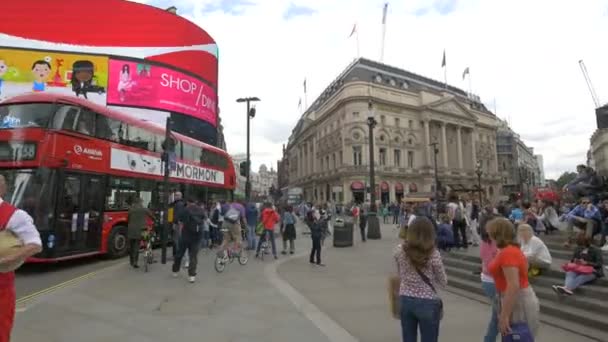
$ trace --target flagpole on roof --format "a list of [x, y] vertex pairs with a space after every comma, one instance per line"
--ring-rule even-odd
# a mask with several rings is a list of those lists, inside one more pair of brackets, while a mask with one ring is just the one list
[[388, 7], [388, 3], [387, 1], [384, 5], [383, 9], [382, 26], [382, 32], [381, 45], [380, 62], [383, 62], [384, 54], [385, 39], [386, 31], [386, 20]]
[[349, 37], [350, 39], [353, 35], [357, 35], [355, 36], [356, 42], [356, 58], [359, 58], [360, 56], [359, 34], [357, 23], [355, 23]]
[[473, 96], [472, 87], [472, 80], [470, 71], [470, 67], [466, 67], [463, 72], [463, 76], [462, 74], [463, 80], [468, 76], [468, 90], [469, 96], [472, 100]]
[[444, 87], [447, 91], [447, 67], [446, 54], [445, 47], [443, 51], [442, 66], [444, 70]]
[[307, 98], [307, 81], [305, 77], [303, 84], [304, 94], [304, 105], [305, 111], [308, 107]]

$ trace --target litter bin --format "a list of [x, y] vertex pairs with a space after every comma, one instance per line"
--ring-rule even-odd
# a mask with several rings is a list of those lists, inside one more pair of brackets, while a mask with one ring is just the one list
[[334, 225], [333, 234], [333, 247], [349, 247], [353, 246], [353, 220], [348, 218], [338, 217], [335, 221]]

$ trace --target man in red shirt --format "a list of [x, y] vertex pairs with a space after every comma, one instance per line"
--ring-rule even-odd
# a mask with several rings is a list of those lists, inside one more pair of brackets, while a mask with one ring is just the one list
[[[16, 208], [0, 198], [0, 231], [4, 230], [8, 230], [15, 234], [23, 243], [23, 246], [14, 250], [14, 252], [0, 259], [0, 267], [4, 268], [8, 268], [12, 265], [17, 264], [38, 253], [42, 250], [40, 236], [38, 231], [34, 225], [33, 220], [25, 211]], [[5, 273], [0, 273], [0, 342], [9, 342], [14, 319], [15, 311], [16, 298], [14, 281], [15, 277], [14, 272], [9, 272]], [[5, 196], [7, 188], [5, 177], [0, 175], [0, 196]]]

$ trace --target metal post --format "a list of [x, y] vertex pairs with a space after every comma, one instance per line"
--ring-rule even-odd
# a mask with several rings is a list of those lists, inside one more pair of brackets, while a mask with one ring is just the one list
[[371, 199], [370, 210], [368, 213], [368, 218], [367, 222], [368, 226], [367, 237], [369, 239], [380, 239], [381, 237], [380, 224], [377, 215], [375, 184], [374, 149], [373, 130], [377, 123], [373, 115], [371, 99], [368, 104], [369, 116], [367, 121], [369, 128], [369, 140], [370, 182], [370, 192], [371, 190], [370, 199]]
[[235, 101], [239, 103], [246, 102], [247, 135], [246, 139], [247, 139], [246, 145], [247, 143], [246, 162], [247, 166], [246, 173], [246, 183], [245, 194], [247, 202], [249, 202], [251, 193], [250, 172], [251, 167], [250, 162], [250, 119], [255, 116], [255, 108], [251, 108], [250, 102], [256, 102], [261, 100], [256, 97], [248, 97], [246, 98], [240, 98]]
[[436, 206], [439, 202], [439, 184], [438, 171], [437, 154], [439, 153], [439, 149], [437, 147], [438, 143], [434, 142], [429, 145], [433, 147], [434, 159], [434, 168], [435, 188], [435, 198]]
[[250, 181], [250, 101], [248, 98], [246, 102], [247, 106], [246, 116], [247, 126], [247, 130], [246, 137], [247, 141], [246, 154], [246, 187], [245, 192], [246, 202], [249, 203], [250, 201], [251, 186]]
[[483, 207], [482, 194], [481, 179], [482, 173], [480, 169], [477, 175], [478, 175], [478, 179], [479, 197], [479, 205]]
[[166, 120], [165, 135], [165, 143], [163, 155], [164, 165], [164, 176], [163, 180], [164, 204], [163, 224], [161, 234], [161, 263], [166, 265], [167, 257], [167, 250], [169, 226], [169, 220], [168, 216], [169, 206], [169, 174], [170, 176], [169, 154], [173, 152], [169, 146], [171, 146], [170, 139], [171, 141], [171, 120], [169, 115]]

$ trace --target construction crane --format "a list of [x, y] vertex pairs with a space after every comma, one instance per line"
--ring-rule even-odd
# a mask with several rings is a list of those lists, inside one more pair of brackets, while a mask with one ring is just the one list
[[583, 61], [584, 60], [579, 60], [579, 64], [582, 72], [587, 84], [596, 108], [600, 108], [600, 103], [598, 97], [592, 84], [585, 65]]

